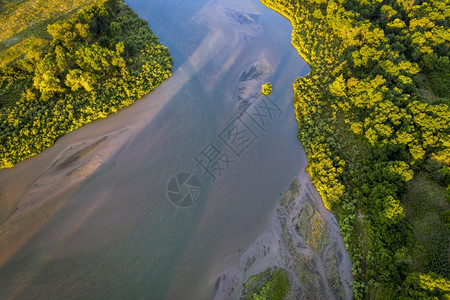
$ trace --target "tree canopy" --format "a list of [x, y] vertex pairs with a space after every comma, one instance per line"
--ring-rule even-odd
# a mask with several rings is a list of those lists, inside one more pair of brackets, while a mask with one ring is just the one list
[[261, 90], [262, 94], [265, 95], [269, 95], [272, 91], [272, 86], [270, 82], [266, 82], [268, 83], [263, 84]]
[[[405, 209], [405, 196], [409, 190], [408, 182], [417, 174], [425, 174], [442, 186], [448, 186], [450, 179], [448, 169], [450, 164], [449, 55], [450, 38], [448, 0], [405, 1], [401, 0], [378, 1], [358, 0], [261, 0], [265, 5], [276, 10], [290, 20], [293, 26], [292, 44], [311, 66], [311, 74], [294, 82], [296, 116], [299, 124], [298, 136], [304, 147], [308, 158], [308, 171], [327, 208], [338, 215], [342, 234], [353, 263], [353, 289], [355, 298], [408, 298], [410, 288], [430, 297], [441, 297], [448, 292], [450, 261], [448, 251], [442, 248], [435, 258], [439, 263], [425, 261], [419, 269], [411, 261], [425, 259], [418, 256], [415, 247], [419, 239]], [[420, 278], [428, 278], [431, 271], [439, 275], [439, 283], [432, 283], [433, 289], [414, 283]], [[440, 210], [448, 209], [448, 201]], [[431, 282], [438, 278], [433, 275]]]
[[16, 58], [5, 57], [0, 66], [0, 154], [0, 168], [11, 167], [18, 162], [37, 154], [53, 144], [58, 137], [96, 119], [105, 117], [121, 108], [129, 105], [151, 91], [171, 75], [172, 61], [167, 48], [161, 45], [146, 23], [120, 0], [111, 0], [101, 2], [95, 1], [71, 16], [47, 26], [48, 39], [28, 39], [26, 47], [16, 48], [23, 52]]

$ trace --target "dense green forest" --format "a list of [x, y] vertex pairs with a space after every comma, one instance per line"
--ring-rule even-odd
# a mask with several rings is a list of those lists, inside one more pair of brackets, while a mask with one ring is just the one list
[[122, 0], [58, 1], [37, 1], [10, 1], [0, 5], [0, 26], [3, 30], [0, 34], [0, 168], [11, 167], [18, 162], [35, 155], [52, 145], [58, 137], [98, 118], [103, 118], [119, 109], [129, 105], [151, 91], [171, 75], [172, 61], [167, 48], [161, 45], [145, 21], [140, 19]]
[[353, 263], [353, 290], [355, 299], [447, 299], [450, 295], [450, 219], [449, 215], [450, 115], [449, 105], [450, 95], [449, 27], [450, 7], [448, 0], [261, 0], [264, 4], [280, 13], [290, 20], [294, 27], [292, 43], [299, 53], [311, 66], [311, 74], [294, 82], [296, 116], [299, 126], [298, 136], [308, 156], [308, 171], [326, 206], [338, 216], [344, 240]]

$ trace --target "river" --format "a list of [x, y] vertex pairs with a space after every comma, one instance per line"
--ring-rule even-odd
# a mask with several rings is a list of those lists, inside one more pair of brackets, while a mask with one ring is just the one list
[[[0, 170], [0, 298], [27, 299], [92, 299], [209, 299], [214, 296], [217, 277], [240, 259], [241, 253], [253, 243], [269, 224], [278, 200], [296, 174], [306, 166], [306, 158], [297, 137], [298, 126], [294, 116], [292, 82], [309, 72], [309, 68], [290, 44], [292, 27], [286, 19], [254, 0], [151, 0], [128, 0], [128, 4], [144, 19], [169, 49], [174, 59], [173, 76], [154, 91], [131, 106], [105, 119], [96, 121], [59, 139], [53, 147], [9, 170]], [[267, 97], [250, 97], [261, 79], [272, 82], [273, 92]], [[266, 73], [251, 81], [242, 74], [251, 72], [256, 61], [264, 65]], [[242, 107], [242, 99], [251, 101]]]

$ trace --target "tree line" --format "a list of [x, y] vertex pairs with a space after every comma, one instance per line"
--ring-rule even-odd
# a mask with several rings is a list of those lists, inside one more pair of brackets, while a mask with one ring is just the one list
[[[355, 298], [418, 299], [441, 297], [450, 293], [450, 262], [448, 254], [448, 227], [445, 228], [442, 256], [413, 257], [413, 251], [417, 244], [411, 224], [406, 220], [403, 202], [410, 181], [415, 174], [431, 169], [440, 184], [448, 187], [450, 158], [450, 129], [449, 91], [450, 85], [449, 44], [450, 40], [448, 0], [405, 1], [401, 0], [260, 0], [264, 4], [280, 13], [290, 20], [293, 26], [292, 44], [311, 67], [311, 74], [294, 82], [296, 116], [299, 124], [298, 136], [304, 147], [308, 158], [308, 171], [327, 208], [337, 214], [345, 244], [353, 263], [353, 289]], [[414, 270], [409, 262], [413, 259], [432, 260], [438, 261], [421, 270]], [[424, 97], [421, 77], [426, 79], [428, 91], [433, 97]], [[444, 219], [448, 210], [441, 213]]]
[[103, 118], [132, 103], [151, 91], [171, 75], [172, 61], [168, 49], [159, 43], [158, 39], [149, 28], [147, 22], [141, 19], [127, 6], [120, 0], [110, 0], [102, 3], [95, 3], [86, 7], [70, 17], [47, 26], [48, 40], [31, 39], [23, 53], [16, 59], [0, 65], [0, 145], [0, 168], [13, 167], [16, 163], [39, 153], [53, 144], [58, 137], [98, 118]]

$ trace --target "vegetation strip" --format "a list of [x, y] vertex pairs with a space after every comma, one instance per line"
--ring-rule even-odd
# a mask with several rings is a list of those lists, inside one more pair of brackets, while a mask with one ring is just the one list
[[[294, 83], [296, 116], [299, 124], [299, 138], [305, 148], [309, 164], [307, 169], [327, 208], [337, 214], [345, 243], [353, 262], [354, 298], [412, 299], [448, 296], [450, 292], [449, 225], [448, 219], [450, 147], [450, 120], [449, 101], [450, 75], [449, 46], [450, 38], [449, 23], [450, 13], [448, 0], [411, 1], [319, 0], [261, 0], [262, 3], [288, 18], [294, 26], [292, 44], [311, 67], [311, 72], [306, 78], [300, 78]], [[424, 226], [438, 225], [440, 232], [428, 238], [428, 245], [424, 244], [424, 238], [419, 235], [417, 220], [405, 213], [404, 207], [412, 207], [408, 199], [438, 192], [438, 205], [430, 213], [442, 215]], [[418, 194], [413, 195], [408, 182], [414, 177], [424, 178], [429, 185], [423, 185]], [[443, 245], [436, 256], [435, 242]], [[441, 190], [432, 189], [434, 185], [444, 186]], [[447, 186], [446, 201], [442, 200]]]
[[[171, 75], [172, 60], [167, 48], [161, 45], [145, 21], [141, 19], [121, 0], [95, 1], [83, 1], [72, 6], [56, 0], [47, 5], [54, 10], [53, 14], [42, 13], [26, 14], [27, 19], [38, 29], [32, 34], [23, 25], [22, 18], [15, 18], [14, 13], [31, 1], [12, 2], [0, 5], [0, 12], [6, 16], [0, 22], [0, 27], [8, 29], [2, 35], [0, 51], [0, 168], [13, 167], [16, 163], [39, 153], [53, 144], [60, 136], [96, 119], [103, 118], [132, 103], [151, 91]], [[47, 26], [44, 33], [45, 26], [56, 15], [63, 19]]]
[[251, 277], [249, 279], [244, 285], [244, 289], [241, 296], [241, 299], [250, 299], [255, 300], [262, 299], [280, 300], [284, 298], [290, 289], [290, 287], [288, 275], [284, 269], [277, 267], [272, 268], [274, 269], [268, 268], [265, 271]]

